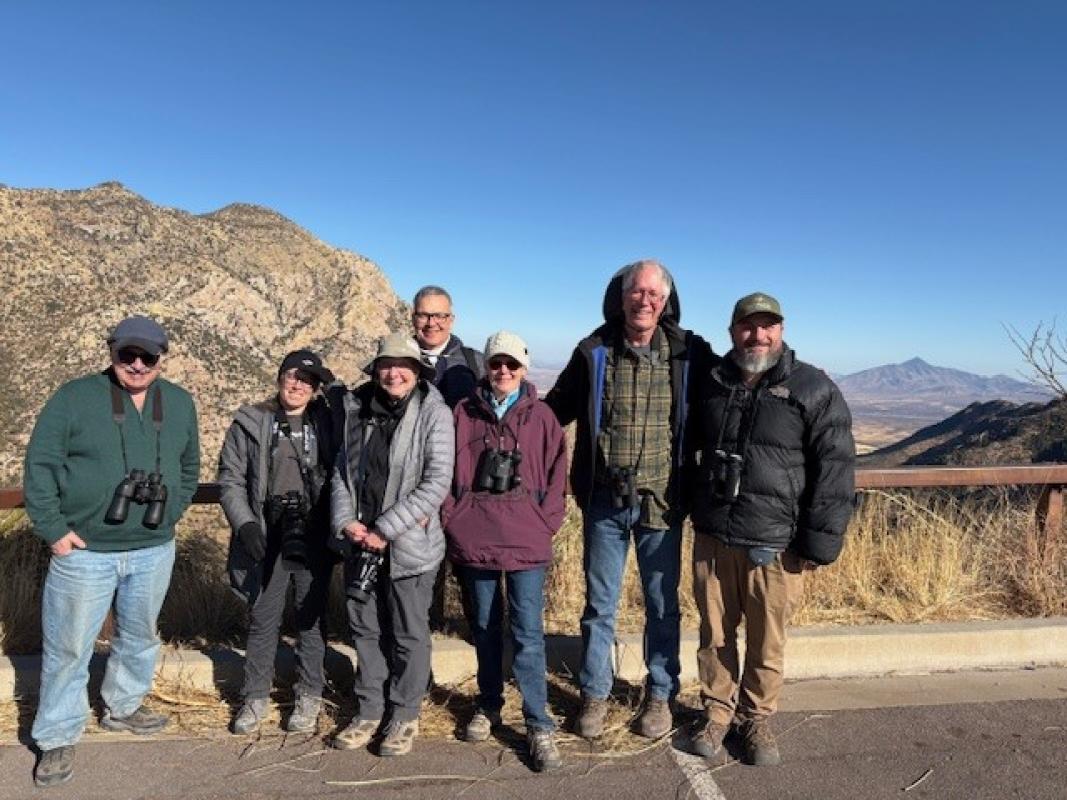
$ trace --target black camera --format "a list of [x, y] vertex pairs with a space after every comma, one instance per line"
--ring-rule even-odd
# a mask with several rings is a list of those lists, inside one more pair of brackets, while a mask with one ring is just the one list
[[737, 453], [728, 453], [720, 448], [713, 452], [711, 471], [711, 488], [713, 497], [720, 502], [732, 503], [737, 498], [739, 494], [743, 462], [743, 456]]
[[475, 489], [500, 494], [515, 488], [521, 485], [521, 478], [518, 473], [518, 467], [522, 460], [522, 453], [517, 449], [505, 451], [493, 447], [484, 452], [475, 480]]
[[636, 487], [637, 470], [633, 467], [608, 467], [608, 476], [612, 499], [613, 507], [617, 509], [630, 508], [640, 505], [641, 499]]
[[384, 552], [361, 548], [347, 568], [351, 571], [348, 583], [348, 595], [359, 602], [365, 601], [375, 590], [380, 571], [385, 559]]
[[283, 559], [303, 563], [308, 559], [307, 527], [309, 508], [303, 494], [296, 490], [291, 490], [282, 495], [272, 495], [267, 498], [267, 519], [272, 531], [276, 532], [280, 541], [280, 553]]
[[161, 473], [155, 472], [147, 474], [142, 470], [136, 469], [130, 471], [115, 488], [112, 500], [105, 515], [105, 522], [118, 525], [126, 521], [130, 502], [147, 506], [143, 519], [143, 525], [148, 528], [156, 528], [162, 523], [167, 497], [167, 487], [163, 484]]

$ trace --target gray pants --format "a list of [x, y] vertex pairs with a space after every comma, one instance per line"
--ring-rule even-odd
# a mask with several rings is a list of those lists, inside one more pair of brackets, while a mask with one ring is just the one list
[[305, 565], [284, 561], [279, 556], [266, 579], [266, 583], [251, 610], [246, 655], [244, 684], [242, 694], [245, 700], [268, 698], [272, 684], [280, 629], [290, 583], [294, 586], [294, 607], [298, 631], [296, 658], [298, 680], [295, 687], [297, 693], [317, 697], [321, 696], [324, 683], [323, 664], [326, 646], [324, 631], [326, 606], [332, 566], [328, 563]]
[[364, 600], [347, 599], [347, 608], [354, 646], [358, 654], [354, 689], [360, 719], [379, 719], [384, 717], [388, 702], [392, 720], [403, 722], [417, 719], [430, 677], [432, 647], [429, 623], [429, 613], [436, 573], [435, 569], [416, 576], [392, 580], [386, 575], [380, 576], [376, 591]]

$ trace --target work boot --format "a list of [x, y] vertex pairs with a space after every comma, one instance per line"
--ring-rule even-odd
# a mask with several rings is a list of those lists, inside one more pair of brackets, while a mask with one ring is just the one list
[[157, 733], [164, 729], [170, 720], [168, 715], [152, 712], [146, 706], [141, 705], [132, 713], [124, 717], [114, 717], [109, 709], [106, 709], [100, 723], [105, 730], [120, 732], [128, 732], [139, 735], [149, 735]]
[[75, 750], [74, 746], [68, 745], [42, 751], [41, 755], [35, 770], [34, 779], [36, 786], [44, 788], [61, 784], [70, 780], [72, 776]]
[[246, 735], [258, 729], [260, 725], [269, 711], [269, 698], [255, 698], [245, 700], [234, 719], [231, 726], [232, 732], [236, 735]]
[[651, 696], [646, 701], [643, 709], [636, 721], [636, 732], [641, 736], [652, 739], [659, 739], [671, 731], [673, 724], [671, 711], [668, 699]]
[[411, 752], [414, 741], [418, 734], [419, 728], [419, 723], [417, 719], [408, 721], [401, 721], [393, 720], [387, 727], [384, 738], [379, 748], [379, 756], [386, 757], [406, 755]]
[[502, 724], [500, 710], [486, 711], [478, 709], [466, 726], [464, 732], [464, 740], [468, 742], [484, 742], [490, 737], [492, 729]]
[[381, 724], [381, 719], [372, 720], [358, 718], [353, 720], [346, 728], [331, 739], [331, 745], [334, 749], [343, 750], [351, 750], [366, 747], [375, 736]]
[[309, 733], [316, 729], [318, 718], [321, 708], [321, 697], [297, 693], [293, 710], [286, 723], [285, 727], [288, 732]]
[[562, 758], [555, 742], [554, 735], [551, 730], [535, 730], [528, 730], [527, 738], [529, 753], [534, 770], [540, 772], [552, 771], [560, 768], [563, 764]]
[[728, 731], [727, 726], [716, 723], [709, 720], [698, 722], [690, 739], [690, 749], [695, 754], [711, 760], [719, 760], [725, 756], [724, 741]]
[[582, 706], [575, 726], [576, 732], [581, 737], [590, 739], [599, 737], [602, 733], [608, 709], [608, 702], [606, 698], [597, 698], [582, 694]]
[[780, 764], [781, 759], [777, 743], [766, 718], [752, 718], [740, 721], [738, 728], [743, 744], [746, 763], [757, 766], [771, 766]]

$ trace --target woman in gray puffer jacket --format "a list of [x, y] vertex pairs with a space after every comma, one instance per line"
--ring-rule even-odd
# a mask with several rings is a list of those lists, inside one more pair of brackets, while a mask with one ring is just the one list
[[257, 728], [267, 713], [280, 627], [290, 583], [294, 586], [294, 605], [298, 630], [296, 702], [286, 724], [287, 730], [307, 732], [315, 728], [321, 705], [325, 648], [324, 618], [333, 558], [327, 549], [329, 493], [324, 485], [334, 457], [331, 417], [322, 398], [316, 396], [321, 385], [332, 383], [334, 377], [314, 352], [300, 349], [287, 355], [278, 370], [278, 393], [266, 402], [240, 407], [226, 435], [220, 455], [218, 472], [223, 510], [232, 529], [227, 566], [233, 590], [248, 604], [250, 612], [242, 706], [231, 725], [235, 734], [248, 734]]
[[434, 371], [422, 361], [417, 343], [403, 334], [394, 334], [381, 341], [376, 358], [366, 369], [373, 380], [344, 395], [344, 440], [339, 449], [331, 489], [331, 545], [344, 556], [348, 619], [358, 657], [354, 688], [359, 711], [351, 723], [332, 740], [337, 749], [363, 748], [378, 734], [383, 718], [388, 717], [378, 754], [385, 756], [408, 754], [418, 731], [418, 714], [430, 679], [431, 649], [429, 611], [437, 569], [444, 556], [445, 542], [438, 511], [450, 488], [455, 450], [452, 415], [440, 394], [429, 381]]

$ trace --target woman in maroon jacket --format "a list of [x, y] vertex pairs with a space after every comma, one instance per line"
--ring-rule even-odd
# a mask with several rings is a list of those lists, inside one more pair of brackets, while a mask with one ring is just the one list
[[514, 655], [512, 671], [523, 697], [523, 709], [532, 766], [539, 771], [557, 768], [563, 764], [554, 740], [555, 722], [547, 712], [547, 689], [543, 621], [544, 576], [553, 556], [552, 538], [563, 522], [566, 457], [563, 433], [552, 411], [538, 399], [536, 387], [524, 380], [529, 364], [528, 348], [519, 336], [504, 330], [490, 336], [485, 348], [486, 376], [455, 409], [456, 462], [451, 493], [442, 510], [449, 556], [466, 586], [472, 607], [471, 622], [478, 660], [479, 706], [464, 732], [468, 741], [485, 741], [500, 722], [504, 688], [501, 572], [507, 583], [508, 611]]

